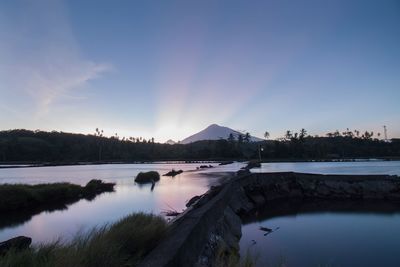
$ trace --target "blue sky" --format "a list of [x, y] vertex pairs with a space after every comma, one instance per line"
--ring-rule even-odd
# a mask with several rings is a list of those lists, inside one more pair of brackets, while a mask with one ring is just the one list
[[0, 129], [22, 128], [92, 133], [97, 126], [108, 135], [155, 137], [156, 141], [179, 140], [212, 124], [216, 123], [261, 136], [267, 129], [273, 138], [282, 136], [287, 128], [296, 131], [304, 127], [313, 135], [347, 128], [382, 132], [382, 126], [387, 125], [390, 137], [400, 137], [400, 1], [381, 1], [170, 1], [9, 1], [0, 1]]

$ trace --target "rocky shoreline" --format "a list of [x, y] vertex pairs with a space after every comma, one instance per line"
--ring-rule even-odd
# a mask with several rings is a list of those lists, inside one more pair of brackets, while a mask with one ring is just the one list
[[233, 177], [221, 186], [213, 187], [203, 195], [195, 197], [188, 209], [174, 220], [172, 221], [169, 234], [142, 262], [139, 266], [212, 266], [217, 251], [222, 251], [227, 254], [232, 253], [237, 253], [241, 236], [242, 218], [258, 208], [268, 209], [268, 205], [277, 205], [291, 201], [297, 201], [310, 200], [314, 202], [323, 201], [366, 201], [377, 200], [389, 203], [400, 201], [400, 180], [398, 176], [380, 175], [323, 175], [285, 172], [283, 173], [246, 173], [242, 175]]

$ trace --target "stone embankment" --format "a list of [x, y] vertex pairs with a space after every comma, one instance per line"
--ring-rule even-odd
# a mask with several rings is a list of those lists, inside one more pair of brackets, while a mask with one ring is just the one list
[[319, 201], [336, 200], [371, 200], [378, 199], [389, 202], [400, 200], [400, 180], [398, 176], [378, 175], [322, 175], [287, 172], [285, 173], [255, 173], [236, 176], [221, 186], [211, 188], [208, 192], [201, 196], [197, 196], [186, 211], [176, 218], [171, 224], [169, 235], [144, 259], [140, 266], [211, 266], [217, 250], [222, 251], [233, 252], [238, 251], [238, 246], [241, 235], [241, 216], [248, 214], [257, 208], [268, 208], [268, 204], [294, 199]]

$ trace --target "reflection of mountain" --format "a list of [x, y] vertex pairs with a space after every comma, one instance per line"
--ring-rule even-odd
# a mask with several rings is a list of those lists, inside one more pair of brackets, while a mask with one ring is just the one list
[[[184, 144], [186, 144], [191, 143], [202, 140], [212, 140], [227, 139], [231, 133], [237, 140], [238, 135], [244, 133], [241, 133], [230, 128], [222, 126], [220, 126], [216, 124], [212, 124], [203, 130], [197, 133], [186, 138], [182, 141], [179, 143]], [[254, 142], [263, 141], [263, 139], [252, 136], [251, 135], [250, 141]]]

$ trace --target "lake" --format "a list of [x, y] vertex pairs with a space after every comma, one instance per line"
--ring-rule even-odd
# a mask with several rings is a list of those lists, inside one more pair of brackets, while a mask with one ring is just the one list
[[[68, 240], [78, 231], [113, 222], [133, 212], [141, 211], [159, 214], [163, 211], [173, 209], [180, 211], [185, 208], [185, 204], [191, 197], [204, 193], [211, 186], [228, 177], [227, 173], [239, 170], [245, 164], [239, 163], [222, 166], [214, 164], [215, 168], [196, 171], [200, 163], [158, 163], [154, 164], [117, 164], [0, 169], [0, 183], [25, 183], [29, 184], [63, 182], [69, 182], [83, 185], [93, 178], [116, 183], [115, 192], [101, 194], [92, 201], [81, 200], [71, 205], [66, 209], [26, 216], [5, 217], [0, 215], [0, 241], [20, 235], [31, 236], [36, 243], [54, 240], [60, 237]], [[279, 206], [277, 211], [269, 210], [258, 213], [252, 218], [247, 218], [242, 228], [243, 234], [240, 244], [242, 256], [249, 252], [259, 256], [259, 266], [274, 266], [281, 259], [289, 266], [400, 266], [400, 231], [400, 218], [397, 207], [393, 207], [386, 203], [357, 203], [347, 208], [348, 203], [340, 203], [333, 207], [331, 202], [313, 209], [307, 208], [308, 203], [287, 203]], [[332, 174], [400, 174], [400, 161], [369, 161], [367, 162], [318, 162], [296, 163], [264, 163], [261, 168], [251, 170], [255, 172], [272, 172], [289, 171]], [[173, 169], [186, 171], [175, 177], [162, 177], [152, 192], [150, 185], [140, 186], [134, 182], [134, 177], [141, 171], [155, 170], [163, 174]], [[261, 225], [278, 230], [266, 236], [258, 229]]]
[[370, 161], [364, 161], [342, 162], [298, 162], [268, 163], [263, 163], [260, 168], [252, 169], [252, 172], [283, 172], [290, 171], [304, 173], [329, 174], [379, 174], [400, 175], [400, 161], [382, 161], [372, 160]]
[[[0, 169], [0, 183], [16, 183], [33, 184], [44, 183], [67, 182], [84, 185], [93, 178], [116, 183], [115, 192], [101, 194], [92, 201], [83, 199], [69, 206], [68, 209], [42, 213], [35, 215], [16, 214], [15, 216], [5, 215], [0, 215], [0, 240], [5, 240], [20, 235], [31, 236], [34, 242], [43, 242], [55, 240], [59, 237], [66, 239], [73, 237], [78, 231], [82, 231], [92, 227], [114, 222], [130, 213], [143, 211], [159, 214], [163, 211], [172, 210], [183, 211], [186, 203], [191, 197], [205, 193], [211, 185], [215, 185], [226, 176], [226, 172], [236, 171], [246, 164], [238, 163], [221, 166], [217, 164], [210, 164], [216, 167], [199, 171], [195, 171], [202, 163], [186, 164], [182, 163], [160, 163], [156, 164], [114, 164], [46, 167], [12, 168]], [[151, 185], [139, 185], [134, 182], [134, 178], [139, 172], [153, 170], [158, 171], [161, 175], [166, 173], [172, 169], [188, 171], [174, 177], [162, 177], [151, 192]]]
[[[254, 213], [252, 217], [245, 219], [242, 228], [242, 237], [240, 241], [240, 252], [242, 256], [249, 255], [256, 259], [257, 266], [283, 266], [308, 267], [327, 266], [331, 267], [340, 266], [356, 266], [371, 267], [375, 266], [396, 267], [400, 266], [400, 203], [391, 204], [386, 202], [377, 201], [367, 202], [331, 202], [311, 203], [300, 201], [277, 202], [275, 208], [270, 208]], [[370, 161], [368, 162], [319, 162], [262, 164], [261, 168], [251, 170], [255, 172], [274, 172], [289, 171], [330, 174], [383, 174], [400, 175], [400, 161]], [[276, 230], [269, 234], [260, 230], [260, 226]]]

